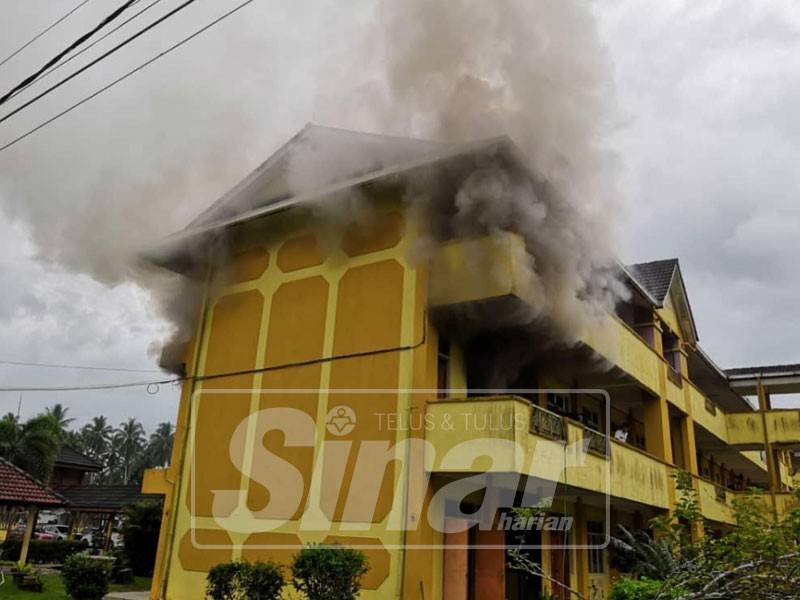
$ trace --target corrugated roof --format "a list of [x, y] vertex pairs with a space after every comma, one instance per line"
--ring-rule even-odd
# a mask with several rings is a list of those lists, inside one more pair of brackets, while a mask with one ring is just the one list
[[749, 378], [757, 378], [763, 376], [796, 376], [800, 375], [800, 364], [784, 364], [782, 365], [770, 365], [751, 367], [745, 367], [725, 369], [725, 372], [728, 377]]
[[100, 471], [103, 467], [89, 457], [81, 453], [68, 445], [63, 445], [54, 463], [55, 466], [71, 468], [78, 468], [87, 471]]
[[299, 194], [305, 194], [354, 177], [380, 171], [392, 165], [412, 160], [445, 146], [439, 142], [410, 138], [373, 134], [308, 124], [257, 168], [190, 223], [186, 229], [191, 229], [222, 220], [285, 200]]
[[626, 268], [659, 304], [663, 304], [670, 287], [674, 274], [675, 270], [678, 266], [678, 258], [667, 259], [629, 265]]
[[18, 506], [60, 506], [64, 504], [64, 498], [24, 471], [20, 469], [4, 458], [0, 458], [0, 504]]
[[162, 496], [150, 494], [143, 494], [138, 485], [90, 485], [86, 486], [78, 486], [62, 490], [61, 494], [68, 500], [72, 510], [120, 512], [127, 505], [145, 499], [153, 499], [158, 500]]

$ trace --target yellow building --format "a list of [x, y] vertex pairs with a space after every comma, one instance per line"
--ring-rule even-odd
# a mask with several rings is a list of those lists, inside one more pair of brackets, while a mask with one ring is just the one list
[[[800, 411], [770, 411], [770, 379], [761, 372], [739, 371], [730, 378], [701, 351], [686, 291], [676, 259], [619, 268], [630, 298], [581, 326], [576, 344], [555, 343], [507, 318], [527, 302], [519, 267], [521, 238], [507, 231], [431, 243], [430, 224], [407, 198], [423, 186], [448, 199], [469, 171], [489, 158], [519, 169], [519, 153], [507, 137], [453, 147], [309, 126], [154, 255], [154, 262], [197, 279], [204, 291], [192, 337], [174, 368], [185, 372], [171, 468], [146, 472], [144, 490], [167, 495], [151, 598], [194, 599], [203, 597], [207, 569], [232, 559], [273, 560], [287, 565], [303, 543], [338, 543], [362, 549], [370, 560], [362, 597], [425, 599], [537, 598], [545, 591], [559, 592], [558, 580], [592, 597], [602, 597], [613, 575], [604, 542], [618, 524], [641, 529], [675, 502], [673, 475], [677, 467], [692, 473], [705, 518], [721, 531], [731, 522], [731, 502], [747, 485], [758, 486], [775, 512], [785, 510], [792, 473], [787, 449], [800, 442]], [[291, 160], [308, 146], [324, 154], [314, 173], [339, 162], [347, 175], [310, 182]], [[506, 567], [506, 548], [517, 545], [542, 566], [548, 578], [526, 577]], [[498, 387], [489, 367], [514, 362], [514, 375]], [[774, 392], [796, 391], [798, 376], [784, 373]], [[536, 506], [525, 523], [511, 509]], [[761, 410], [755, 411], [740, 393], [757, 395]]]

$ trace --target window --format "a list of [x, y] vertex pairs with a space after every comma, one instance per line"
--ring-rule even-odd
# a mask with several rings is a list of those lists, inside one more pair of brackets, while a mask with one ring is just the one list
[[561, 414], [569, 413], [570, 398], [568, 394], [562, 394], [552, 393], [548, 395], [548, 409]]
[[603, 523], [598, 521], [587, 521], [587, 526], [588, 544], [590, 547], [588, 551], [588, 572], [596, 574], [605, 572], [605, 554], [602, 547], [607, 541]]

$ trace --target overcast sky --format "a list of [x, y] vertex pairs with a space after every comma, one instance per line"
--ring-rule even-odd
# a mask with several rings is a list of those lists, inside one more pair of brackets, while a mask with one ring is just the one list
[[[64, 363], [146, 370], [157, 369], [152, 349], [169, 333], [147, 292], [130, 282], [114, 260], [119, 251], [172, 232], [242, 177], [309, 120], [339, 126], [317, 101], [329, 86], [348, 84], [357, 40], [370, 25], [370, 0], [343, 4], [327, 0], [258, 1], [184, 48], [0, 155], [0, 360]], [[626, 263], [679, 256], [704, 347], [722, 367], [800, 361], [798, 237], [800, 228], [798, 151], [800, 147], [800, 16], [791, 1], [609, 1], [593, 3], [601, 36], [611, 59], [620, 117], [608, 144], [618, 152], [621, 199], [626, 209], [618, 215], [620, 254]], [[203, 0], [105, 64], [0, 127], [0, 145], [235, 4], [234, 0]], [[115, 423], [134, 415], [150, 430], [160, 421], [174, 419], [178, 392], [169, 385], [149, 395], [143, 388], [97, 392], [26, 393], [21, 396], [24, 417], [58, 401], [67, 405], [79, 424], [102, 412]], [[3, 92], [120, 2], [92, 0], [68, 20], [0, 69], [0, 88]], [[0, 26], [0, 57], [4, 57], [74, 5], [76, 0], [9, 0]], [[78, 384], [149, 379], [158, 373], [106, 372], [0, 366], [0, 386]], [[16, 409], [19, 393], [0, 393], [0, 413]], [[152, 11], [158, 15], [178, 2], [165, 0]]]

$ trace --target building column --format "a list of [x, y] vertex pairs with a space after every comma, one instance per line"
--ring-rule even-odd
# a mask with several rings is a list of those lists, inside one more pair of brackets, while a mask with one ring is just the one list
[[38, 515], [38, 511], [36, 507], [30, 507], [28, 510], [26, 522], [26, 527], [23, 538], [19, 559], [19, 564], [25, 564], [27, 561], [31, 538], [34, 531]]
[[586, 520], [586, 511], [581, 499], [576, 500], [574, 515], [574, 534], [575, 556], [576, 588], [585, 598], [589, 597], [589, 579], [588, 550], [585, 548], [589, 546], [588, 538], [588, 532]]
[[[645, 443], [647, 452], [669, 463], [673, 463], [670, 433], [669, 411], [666, 398], [663, 393], [659, 398], [651, 397], [643, 392], [645, 396], [643, 404], [644, 424], [646, 434]], [[662, 372], [667, 366], [662, 365]], [[666, 377], [664, 372], [661, 377]]]
[[775, 494], [781, 489], [782, 485], [780, 474], [780, 466], [774, 449], [769, 440], [769, 435], [767, 426], [766, 411], [771, 410], [771, 400], [768, 389], [764, 385], [759, 379], [757, 386], [757, 391], [759, 410], [761, 414], [763, 434], [763, 440], [767, 464], [770, 494], [775, 517], [777, 518], [777, 500]]

